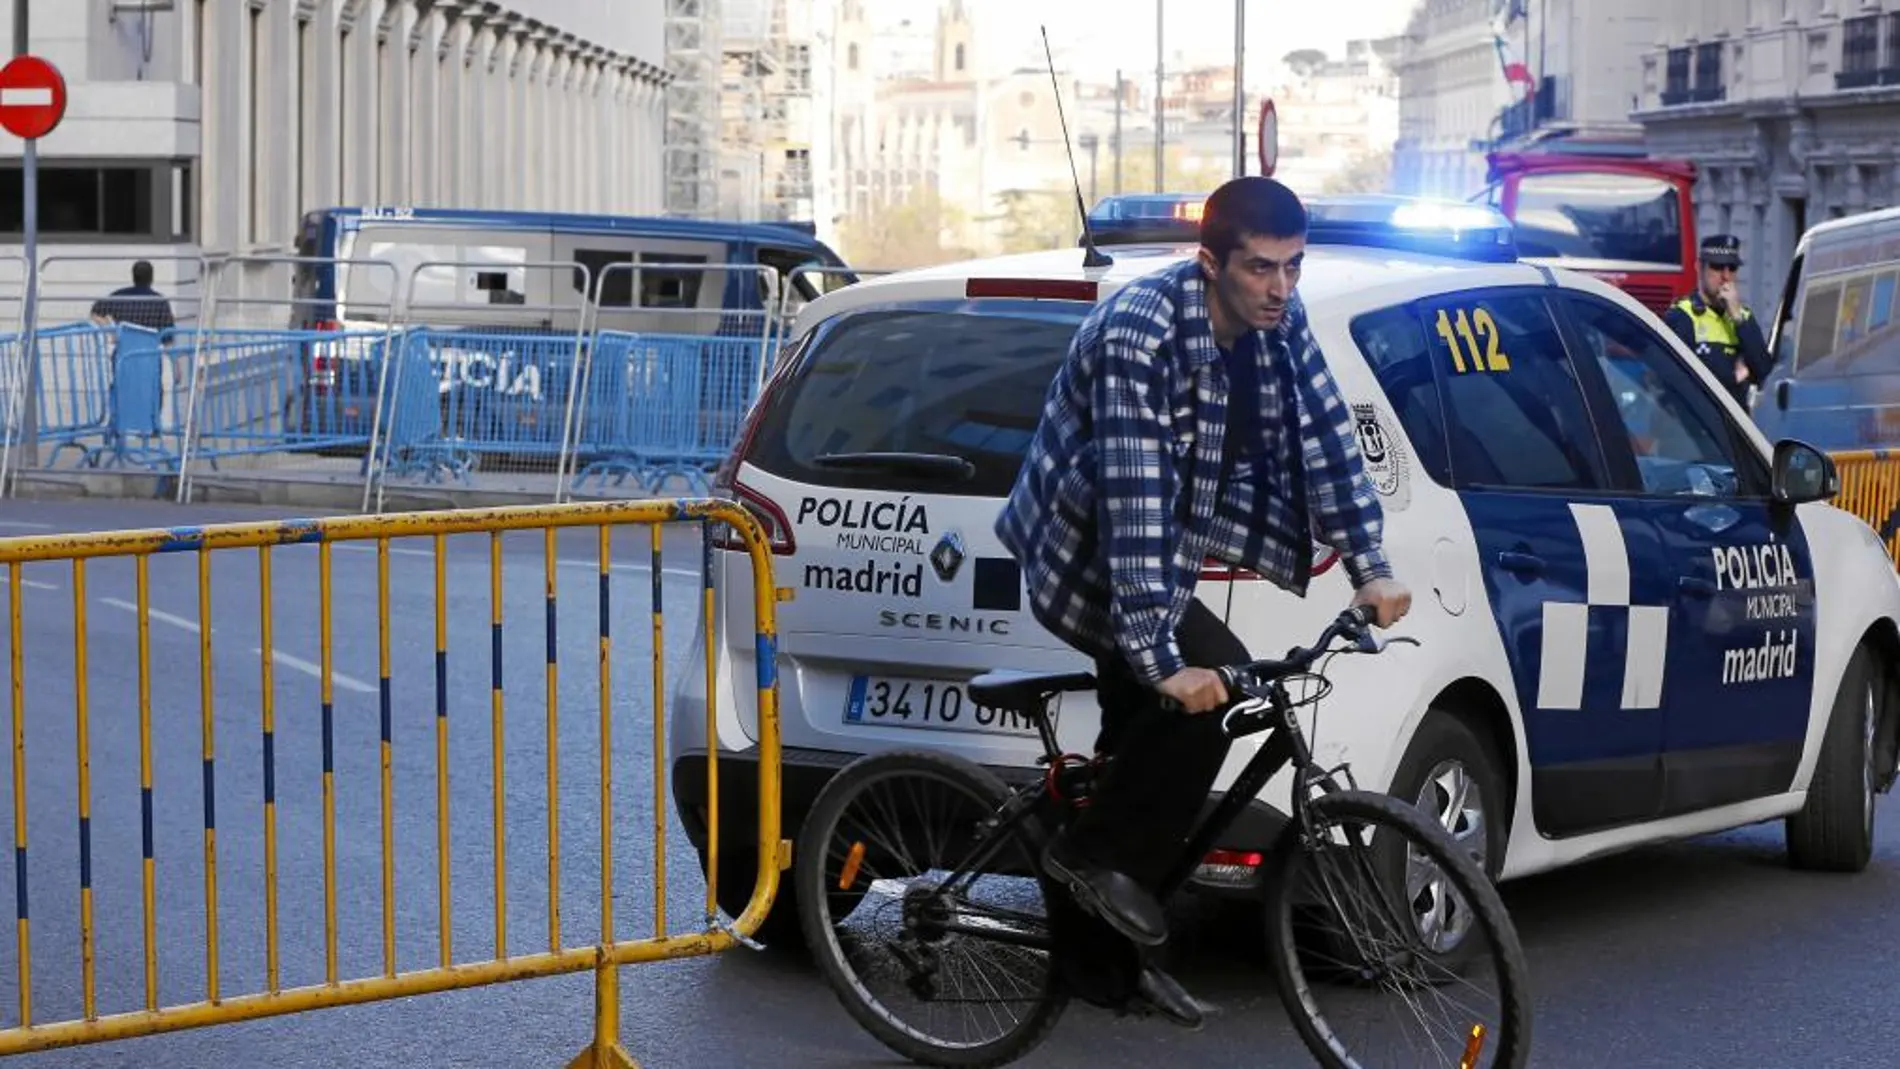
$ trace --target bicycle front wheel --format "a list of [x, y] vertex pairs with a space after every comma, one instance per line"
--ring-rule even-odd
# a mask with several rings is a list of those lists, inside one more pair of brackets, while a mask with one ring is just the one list
[[1304, 827], [1295, 818], [1269, 861], [1268, 945], [1270, 960], [1283, 1003], [1304, 1043], [1327, 1069], [1516, 1069], [1528, 1063], [1531, 1035], [1529, 979], [1519, 939], [1491, 879], [1439, 828], [1406, 802], [1380, 794], [1350, 791], [1325, 794], [1310, 802]]
[[1010, 795], [1000, 778], [970, 761], [944, 754], [903, 750], [857, 759], [828, 783], [802, 826], [792, 876], [805, 937], [828, 982], [851, 1017], [885, 1045], [916, 1064], [967, 1069], [1002, 1065], [1029, 1052], [1048, 1034], [1067, 1001], [1056, 972], [1046, 901], [1053, 886], [1041, 877], [1034, 825], [997, 828], [995, 819]]

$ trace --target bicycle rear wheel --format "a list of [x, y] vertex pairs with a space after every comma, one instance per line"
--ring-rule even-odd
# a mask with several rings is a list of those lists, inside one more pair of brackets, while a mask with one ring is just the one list
[[1528, 1061], [1531, 1036], [1530, 987], [1521, 946], [1495, 885], [1444, 832], [1407, 803], [1381, 794], [1353, 791], [1325, 794], [1309, 804], [1309, 832], [1292, 823], [1269, 860], [1268, 953], [1283, 1003], [1301, 1038], [1322, 1065], [1334, 1069], [1517, 1069]]
[[1036, 829], [1027, 823], [996, 833], [989, 828], [1011, 792], [994, 774], [963, 758], [926, 752], [892, 752], [859, 759], [840, 772], [820, 794], [800, 833], [792, 874], [802, 924], [811, 952], [837, 997], [855, 1020], [890, 1049], [918, 1064], [966, 1069], [1001, 1065], [1025, 1055], [1047, 1036], [1067, 1002], [1056, 972], [1045, 903], [1055, 889], [1041, 877]]

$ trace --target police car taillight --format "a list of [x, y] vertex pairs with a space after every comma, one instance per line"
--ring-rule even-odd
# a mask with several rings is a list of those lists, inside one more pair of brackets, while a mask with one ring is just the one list
[[[717, 468], [712, 484], [713, 496], [736, 500], [752, 512], [764, 528], [772, 553], [781, 555], [793, 553], [796, 547], [789, 520], [775, 503], [739, 481], [738, 474], [749, 452], [777, 391], [785, 380], [784, 365], [779, 368], [767, 381], [747, 416], [733, 447]], [[711, 527], [713, 548], [737, 552], [746, 552], [746, 543], [725, 524], [719, 522]]]
[[[788, 518], [779, 505], [742, 483], [732, 482], [717, 496], [726, 496], [738, 501], [759, 521], [764, 530], [771, 552], [777, 556], [795, 553], [796, 544]], [[735, 552], [747, 552], [746, 543], [725, 523], [714, 524], [713, 548]]]
[[1224, 850], [1209, 851], [1195, 872], [1195, 878], [1202, 883], [1235, 886], [1247, 886], [1255, 880], [1257, 871], [1264, 862], [1264, 856], [1261, 852]]
[[971, 299], [988, 298], [1038, 299], [1095, 302], [1099, 296], [1099, 285], [1095, 280], [972, 278], [966, 281], [966, 297]]

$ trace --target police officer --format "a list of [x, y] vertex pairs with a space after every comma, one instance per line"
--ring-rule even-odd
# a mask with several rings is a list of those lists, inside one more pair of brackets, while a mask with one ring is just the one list
[[1735, 278], [1742, 264], [1739, 239], [1731, 235], [1712, 235], [1702, 242], [1700, 253], [1700, 286], [1666, 310], [1663, 321], [1689, 346], [1740, 404], [1746, 406], [1750, 387], [1766, 378], [1772, 364], [1760, 325], [1740, 299]]

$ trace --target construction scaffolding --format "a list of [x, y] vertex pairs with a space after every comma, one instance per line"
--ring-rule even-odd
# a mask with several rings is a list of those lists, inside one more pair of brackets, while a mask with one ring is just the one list
[[820, 120], [811, 114], [812, 46], [821, 0], [725, 0], [723, 11], [721, 126], [722, 175], [721, 208], [729, 217], [778, 221], [810, 219], [811, 124]]
[[691, 218], [715, 218], [719, 216], [722, 126], [722, 3], [728, 0], [666, 0], [665, 32], [667, 68], [674, 78], [667, 89], [665, 143], [665, 208], [668, 215]]
[[778, 170], [768, 175], [775, 213], [767, 216], [778, 221], [812, 221], [815, 213], [812, 162], [812, 132], [818, 122], [831, 122], [831, 117], [813, 113], [813, 50], [817, 35], [817, 6], [813, 0], [790, 0], [801, 7], [802, 23], [793, 22], [785, 51], [785, 73], [771, 110], [782, 116], [769, 150]]

